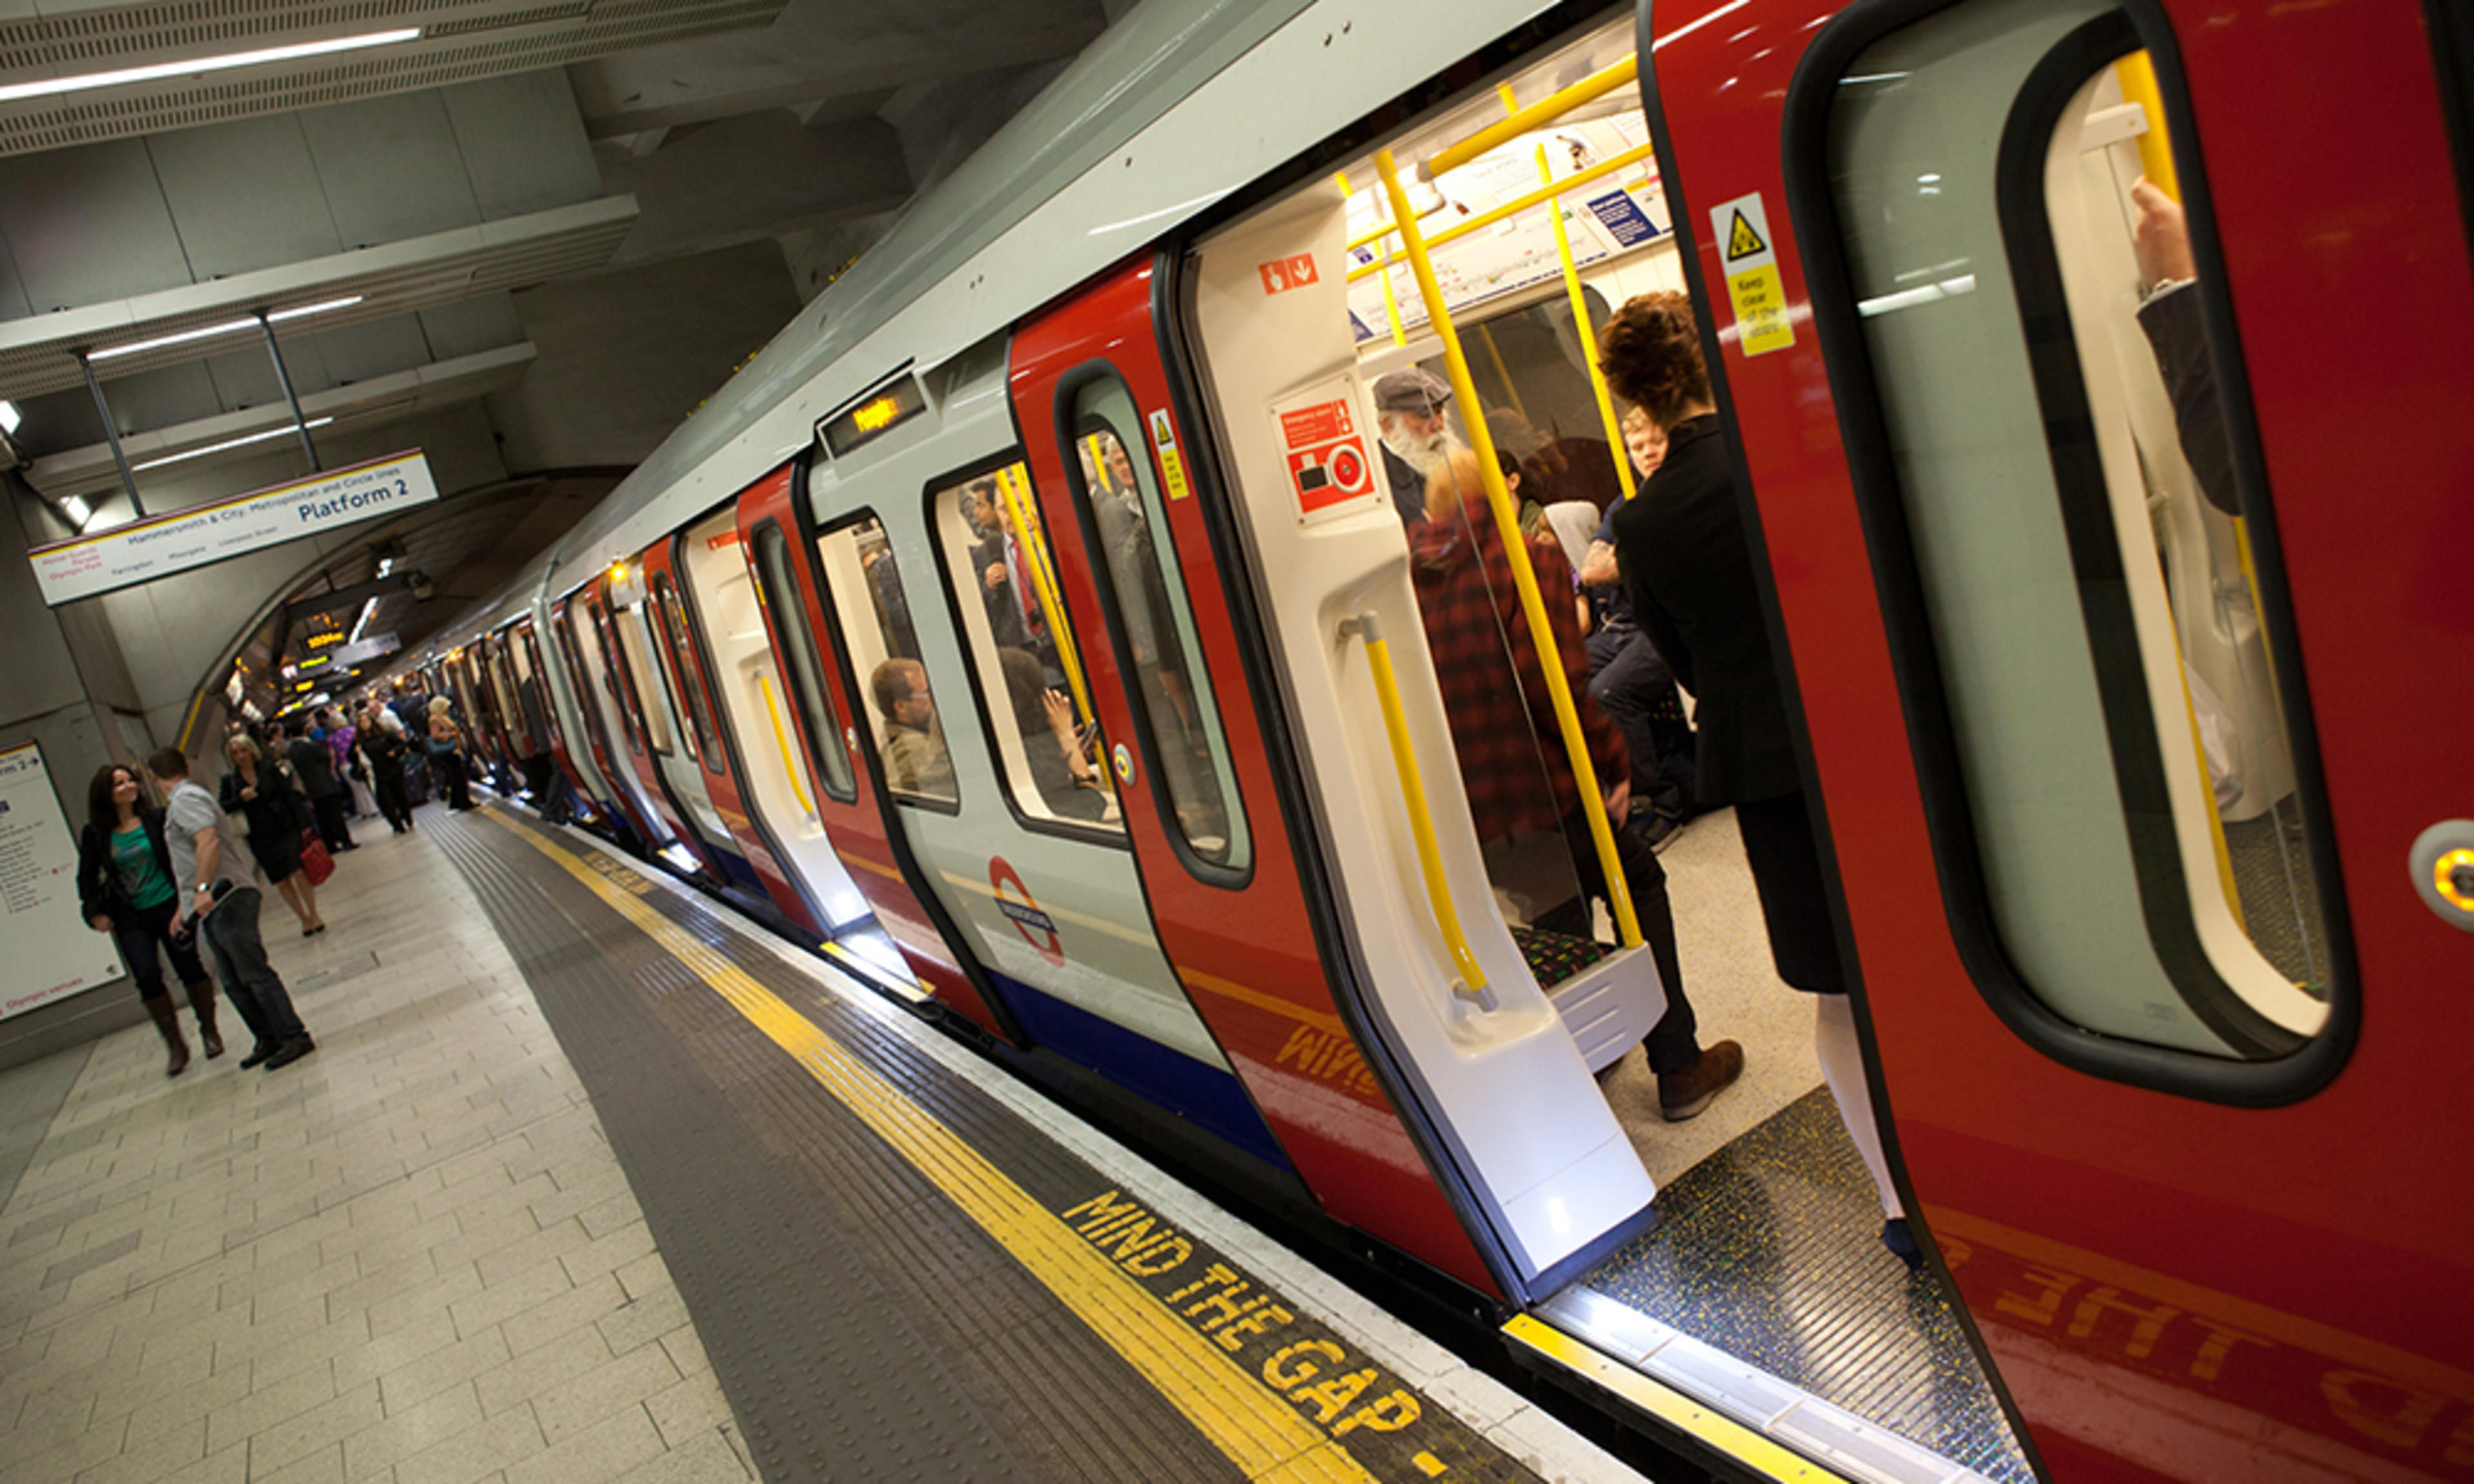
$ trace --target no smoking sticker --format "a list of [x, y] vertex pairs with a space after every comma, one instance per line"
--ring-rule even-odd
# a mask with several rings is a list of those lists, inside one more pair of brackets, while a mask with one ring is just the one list
[[1795, 343], [1792, 320], [1773, 246], [1773, 239], [1760, 193], [1755, 192], [1713, 206], [1710, 213], [1713, 239], [1719, 246], [1741, 352], [1748, 358], [1789, 347]]

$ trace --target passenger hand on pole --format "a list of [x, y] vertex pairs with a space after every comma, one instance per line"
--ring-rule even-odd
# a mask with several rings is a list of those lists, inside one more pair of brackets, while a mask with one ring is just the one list
[[2143, 176], [2131, 188], [2131, 199], [2138, 211], [2133, 236], [2135, 253], [2144, 285], [2150, 288], [2167, 281], [2195, 281], [2197, 275], [2183, 207]]

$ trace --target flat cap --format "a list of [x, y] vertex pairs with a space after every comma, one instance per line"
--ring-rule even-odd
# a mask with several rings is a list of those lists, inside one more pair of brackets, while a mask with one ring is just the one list
[[1450, 390], [1443, 381], [1421, 368], [1413, 367], [1385, 374], [1374, 382], [1373, 395], [1377, 411], [1428, 413], [1452, 401]]

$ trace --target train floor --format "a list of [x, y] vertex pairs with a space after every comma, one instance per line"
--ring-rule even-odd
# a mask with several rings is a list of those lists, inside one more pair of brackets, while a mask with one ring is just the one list
[[1550, 1417], [877, 994], [587, 842], [496, 806], [459, 818], [426, 806], [409, 837], [370, 826], [320, 898], [332, 930], [303, 941], [270, 902], [266, 938], [320, 1049], [273, 1072], [236, 1067], [247, 1039], [226, 1008], [230, 1053], [169, 1079], [151, 1025], [1, 1076], [0, 1305], [0, 1481], [488, 1484], [840, 1479], [1596, 1479], [1633, 1476]]

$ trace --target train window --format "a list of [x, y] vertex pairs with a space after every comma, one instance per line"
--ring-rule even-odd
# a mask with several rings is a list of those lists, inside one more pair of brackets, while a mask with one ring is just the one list
[[829, 590], [836, 595], [840, 629], [866, 706], [885, 782], [898, 801], [953, 807], [958, 803], [953, 762], [920, 652], [898, 565], [883, 522], [870, 513], [827, 530], [817, 541]]
[[626, 673], [612, 636], [612, 625], [605, 611], [591, 609], [588, 614], [601, 661], [601, 675], [612, 708], [619, 714], [623, 739], [631, 753], [639, 756], [644, 755], [647, 744], [641, 710], [626, 706], [618, 688], [620, 677]]
[[675, 691], [685, 698], [684, 711], [693, 734], [691, 750], [712, 773], [725, 773], [712, 705], [692, 647], [692, 637], [678, 590], [666, 573], [653, 579], [653, 606], [659, 613], [664, 639], [663, 652], [669, 666]]
[[[1150, 447], [1133, 399], [1121, 380], [1107, 374], [1073, 385], [1068, 419], [1076, 443], [1068, 461], [1104, 561], [1112, 614], [1137, 684], [1138, 718], [1150, 733], [1153, 757], [1190, 861], [1202, 878], [1248, 870], [1251, 854], [1234, 774], [1182, 583], [1172, 578], [1176, 560], [1152, 463], [1130, 457], [1130, 446]], [[1117, 763], [1122, 778], [1131, 772], [1128, 755]]]
[[931, 491], [930, 506], [972, 676], [1012, 808], [1028, 824], [1080, 826], [1124, 832], [1105, 753], [1055, 574], [1054, 562], [1024, 463], [1018, 462]]
[[799, 590], [789, 565], [792, 559], [788, 543], [779, 525], [767, 523], [757, 532], [754, 545], [760, 590], [784, 651], [786, 682], [811, 744], [810, 756], [828, 796], [845, 803], [856, 800], [855, 783], [843, 746], [841, 726], [834, 714], [815, 640], [799, 601]]
[[546, 691], [546, 673], [535, 629], [528, 627], [520, 631], [517, 660], [524, 686], [527, 705], [536, 721], [536, 727], [548, 745], [564, 747], [555, 709]]
[[[1622, 497], [1622, 487], [1594, 392], [1581, 334], [1595, 335], [1609, 318], [1605, 298], [1594, 288], [1584, 288], [1591, 327], [1577, 331], [1567, 297], [1562, 296], [1475, 321], [1466, 330], [1471, 376], [1496, 448], [1518, 462], [1523, 526], [1535, 537], [1546, 533], [1545, 510], [1586, 502], [1591, 509], [1589, 533], [1609, 505]], [[1444, 357], [1439, 352], [1419, 363], [1440, 382], [1448, 380]]]
[[2219, 1058], [2265, 1060], [2294, 1052], [2327, 1022], [2333, 976], [2322, 901], [2307, 851], [2294, 753], [2265, 629], [2235, 483], [2226, 410], [2179, 206], [2157, 77], [2118, 8], [2092, 0], [1975, 0], [1878, 37], [1841, 71], [1826, 110], [1827, 179], [1887, 446], [1881, 463], [1901, 509], [1943, 694], [1967, 826], [1939, 839], [1947, 861], [1972, 858], [1997, 959], [1972, 954], [1980, 980], [1995, 963], [2048, 1010], [2085, 1032]]
[[615, 609], [612, 622], [618, 634], [637, 704], [636, 711], [646, 742], [657, 755], [666, 757], [674, 754], [667, 700], [655, 679], [657, 663], [646, 628], [643, 606]]

